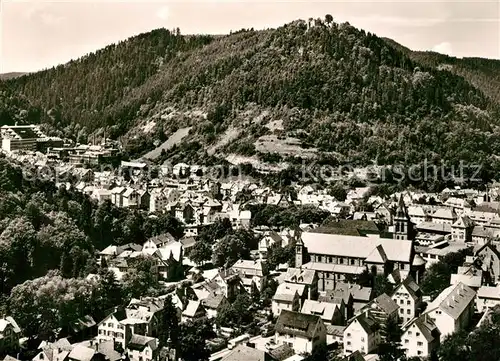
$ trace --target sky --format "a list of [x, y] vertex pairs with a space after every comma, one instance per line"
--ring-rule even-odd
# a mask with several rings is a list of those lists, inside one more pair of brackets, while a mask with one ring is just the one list
[[156, 0], [0, 0], [0, 73], [17, 71], [30, 72], [61, 64], [134, 35], [163, 27], [171, 29], [179, 27], [183, 34], [223, 34], [244, 28], [260, 29], [279, 26], [297, 19], [324, 18], [324, 14], [331, 14], [336, 22], [345, 22], [384, 37], [389, 37], [414, 50], [431, 50], [459, 57], [483, 57], [500, 59], [500, 0], [478, 1], [472, 0], [422, 1], [385, 1], [330, 0], [318, 1], [296, 0], [186, 0], [182, 1]]

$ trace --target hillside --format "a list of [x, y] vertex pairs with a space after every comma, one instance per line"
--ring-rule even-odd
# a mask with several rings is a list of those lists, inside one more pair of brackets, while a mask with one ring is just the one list
[[244, 30], [221, 37], [187, 37], [161, 29], [135, 37], [54, 69], [9, 80], [3, 84], [6, 90], [3, 95], [14, 106], [0, 114], [1, 123], [18, 118], [19, 106], [16, 102], [21, 95], [30, 103], [29, 119], [38, 116], [49, 132], [85, 140], [91, 133], [121, 138], [130, 157], [139, 156], [163, 143], [180, 128], [193, 127], [181, 144], [170, 149], [168, 155], [201, 162], [207, 159], [206, 149], [218, 157], [236, 154], [264, 162], [297, 161], [296, 157], [315, 158], [328, 163], [344, 162], [389, 164], [419, 162], [423, 159], [491, 163], [500, 152], [500, 133], [497, 103], [486, 90], [477, 85], [486, 68], [466, 78], [440, 68], [429, 60], [408, 54], [404, 49], [348, 24], [324, 23], [318, 19], [313, 24], [298, 20], [279, 28], [260, 31]]
[[500, 60], [493, 59], [473, 58], [458, 58], [430, 51], [413, 51], [405, 47], [391, 39], [384, 38], [389, 44], [403, 52], [413, 60], [427, 66], [446, 70], [463, 77], [473, 85], [496, 102], [500, 104]]
[[11, 72], [7, 73], [4, 73], [0, 74], [0, 80], [6, 80], [14, 78], [19, 77], [26, 74], [27, 73], [19, 72]]

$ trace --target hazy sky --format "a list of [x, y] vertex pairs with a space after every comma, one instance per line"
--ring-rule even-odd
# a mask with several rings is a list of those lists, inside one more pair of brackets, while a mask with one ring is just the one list
[[227, 33], [231, 30], [253, 27], [257, 29], [279, 26], [298, 18], [322, 17], [329, 12], [337, 22], [349, 21], [353, 25], [375, 33], [380, 36], [390, 37], [414, 50], [432, 50], [461, 57], [468, 56], [500, 58], [500, 1], [462, 1], [454, 0], [436, 2], [430, 1], [314, 1], [202, 0], [173, 1], [165, 0], [152, 1], [76, 0], [53, 1], [43, 0], [0, 0], [0, 72], [21, 71], [34, 71], [62, 63], [136, 34], [160, 27], [173, 28], [178, 26], [183, 34], [204, 33]]

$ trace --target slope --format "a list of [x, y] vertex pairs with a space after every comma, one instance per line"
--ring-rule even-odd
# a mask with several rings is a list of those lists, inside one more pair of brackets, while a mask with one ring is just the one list
[[[320, 160], [331, 163], [342, 162], [392, 164], [396, 162], [413, 163], [426, 159], [451, 161], [490, 162], [496, 160], [492, 156], [500, 153], [500, 130], [498, 126], [498, 105], [463, 77], [413, 58], [375, 35], [345, 24], [325, 23], [318, 20], [313, 24], [298, 20], [279, 28], [260, 31], [244, 30], [222, 37], [186, 37], [160, 29], [109, 47], [62, 67], [8, 81], [9, 88], [29, 99], [41, 112], [40, 120], [69, 135], [75, 135], [83, 141], [90, 132], [122, 138], [130, 156], [142, 155], [180, 128], [193, 127], [183, 142], [187, 145], [170, 150], [179, 156], [179, 149], [189, 150], [189, 156], [197, 154], [196, 159], [205, 159], [204, 151], [221, 141], [229, 129], [239, 129], [238, 138], [217, 149], [218, 157], [235, 153], [259, 158], [269, 162], [294, 161], [294, 154], [263, 154], [263, 148], [255, 145], [270, 140], [314, 150]], [[266, 124], [278, 121], [283, 125], [281, 129], [270, 129]], [[154, 128], [147, 134], [138, 130], [154, 122]], [[165, 110], [175, 108], [176, 116], [164, 117]], [[204, 113], [206, 117], [190, 116], [194, 113]]]

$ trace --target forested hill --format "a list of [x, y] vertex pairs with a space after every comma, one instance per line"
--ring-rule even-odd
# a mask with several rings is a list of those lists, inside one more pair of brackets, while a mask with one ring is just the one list
[[500, 104], [500, 60], [479, 58], [458, 58], [430, 51], [413, 51], [399, 44], [393, 40], [384, 38], [390, 45], [402, 51], [413, 60], [424, 65], [440, 69], [444, 69], [463, 77], [476, 87], [482, 91], [493, 100]]
[[[415, 58], [375, 35], [350, 26], [317, 19], [313, 21], [296, 21], [278, 28], [260, 31], [244, 30], [221, 37], [185, 36], [162, 29], [135, 37], [59, 67], [4, 82], [2, 122], [37, 118], [62, 135], [73, 135], [83, 142], [91, 132], [123, 139], [132, 157], [154, 148], [154, 140], [162, 141], [180, 127], [193, 126], [185, 140], [194, 154], [209, 148], [218, 155], [237, 154], [275, 161], [290, 155], [301, 156], [303, 152], [327, 154], [330, 159], [368, 163], [417, 162], [423, 158], [491, 162], [490, 154], [500, 154], [500, 133], [497, 103], [463, 77]], [[296, 149], [284, 151], [278, 145], [293, 136]], [[275, 157], [264, 157], [262, 153], [274, 153]]]

